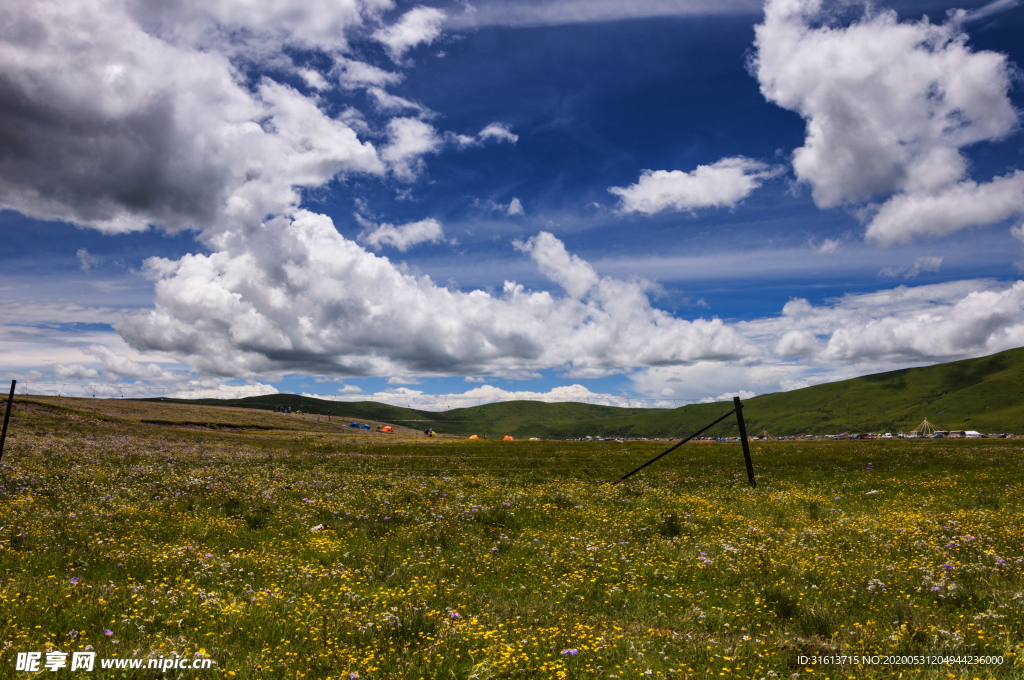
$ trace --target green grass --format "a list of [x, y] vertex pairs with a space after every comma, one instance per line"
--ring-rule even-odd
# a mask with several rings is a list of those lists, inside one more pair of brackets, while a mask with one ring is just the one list
[[[813, 677], [1020, 678], [1024, 673], [1024, 496], [1023, 447], [1014, 441], [768, 442], [752, 446], [760, 486], [748, 489], [738, 444], [687, 444], [623, 485], [606, 482], [660, 451], [657, 443], [482, 442], [360, 438], [318, 429], [315, 419], [287, 420], [305, 436], [286, 430], [193, 429], [142, 424], [128, 415], [86, 419], [76, 409], [50, 410], [16, 408], [0, 473], [0, 667], [11, 673], [17, 651], [94, 649], [102, 657], [207, 656], [217, 666], [196, 676], [244, 678], [520, 678], [763, 678], [807, 674], [797, 663], [799, 655], [876, 654], [1004, 657], [998, 666], [849, 667]], [[178, 405], [164, 420], [224, 422], [222, 410]], [[106, 670], [95, 677], [151, 677], [153, 673]], [[159, 419], [158, 407], [149, 405], [146, 418]]]
[[[751, 434], [767, 430], [773, 435], [826, 434], [912, 430], [926, 417], [940, 429], [973, 429], [985, 432], [1019, 432], [1024, 430], [1024, 348], [1010, 350], [988, 357], [884, 373], [785, 392], [759, 396], [745, 401], [748, 430]], [[497, 436], [568, 438], [592, 436], [617, 437], [678, 437], [692, 432], [732, 407], [727, 403], [689, 405], [676, 409], [620, 408], [578, 403], [506, 402], [434, 413], [370, 402], [332, 402], [295, 395], [272, 395], [235, 400], [202, 400], [185, 403], [229, 405], [255, 409], [272, 409], [277, 403], [313, 413], [323, 413], [395, 423], [422, 430], [429, 426], [440, 432], [463, 435], [475, 434]], [[716, 436], [736, 436], [736, 422], [731, 419], [709, 432]]]

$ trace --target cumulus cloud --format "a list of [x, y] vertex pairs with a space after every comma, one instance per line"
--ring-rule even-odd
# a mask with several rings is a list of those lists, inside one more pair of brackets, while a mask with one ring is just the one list
[[589, 263], [568, 252], [561, 241], [548, 232], [541, 232], [525, 242], [515, 241], [514, 246], [519, 250], [530, 255], [538, 265], [542, 274], [561, 285], [569, 295], [575, 298], [582, 298], [599, 282], [599, 277]]
[[100, 375], [99, 371], [93, 368], [86, 367], [81, 364], [72, 364], [68, 365], [60, 364], [55, 364], [51, 368], [55, 377], [62, 380], [82, 380], [99, 379]]
[[1024, 212], [1024, 171], [1018, 170], [1012, 173], [981, 184], [970, 180], [957, 183], [938, 193], [900, 193], [884, 204], [868, 225], [866, 237], [883, 245], [895, 245], [907, 243], [916, 238], [945, 235], [968, 227], [998, 223]]
[[887, 199], [868, 226], [867, 237], [885, 246], [949, 233], [971, 226], [996, 222], [1024, 211], [1024, 179], [1017, 172], [981, 185], [966, 179], [969, 164], [960, 150], [973, 143], [1001, 140], [1017, 128], [1019, 118], [1008, 96], [1013, 70], [1005, 55], [971, 49], [956, 17], [941, 26], [928, 21], [900, 22], [895, 12], [866, 10], [862, 18], [846, 27], [832, 26], [820, 0], [768, 0], [764, 22], [756, 27], [756, 53], [750, 65], [767, 99], [804, 117], [807, 122], [805, 144], [793, 153], [793, 167], [799, 180], [810, 185], [816, 205], [824, 208]]
[[639, 212], [650, 215], [669, 209], [680, 211], [691, 211], [698, 208], [719, 207], [733, 207], [762, 184], [765, 179], [777, 174], [777, 170], [761, 162], [743, 157], [722, 158], [712, 165], [700, 165], [691, 172], [644, 170], [638, 182], [628, 187], [610, 187], [608, 191], [620, 197], [622, 212]]
[[[83, 0], [76, 2], [13, 0], [1, 9], [3, 25], [18, 26], [15, 38], [0, 43], [0, 143], [7, 151], [0, 160], [0, 205], [36, 218], [66, 220], [116, 233], [142, 229], [153, 223], [169, 229], [218, 227], [286, 210], [299, 204], [299, 187], [316, 186], [343, 172], [382, 174], [384, 167], [371, 143], [361, 141], [348, 125], [325, 114], [314, 100], [285, 85], [264, 79], [249, 87], [231, 62], [238, 50], [253, 49], [252, 58], [263, 58], [271, 43], [279, 56], [286, 42], [341, 49], [344, 42], [338, 31], [360, 23], [368, 10], [360, 3], [346, 2], [316, 15], [316, 7], [293, 2], [253, 7], [241, 2], [124, 5], [114, 0]], [[231, 39], [242, 27], [276, 42], [240, 46]]]
[[790, 330], [785, 333], [775, 345], [774, 351], [779, 357], [786, 358], [791, 358], [805, 356], [813, 354], [818, 348], [818, 342], [816, 337], [813, 333], [803, 330]]
[[388, 123], [387, 129], [389, 141], [387, 145], [381, 152], [381, 157], [388, 163], [396, 177], [405, 180], [413, 180], [424, 166], [422, 156], [439, 151], [444, 143], [433, 126], [415, 118], [395, 118]]
[[378, 250], [384, 245], [389, 245], [403, 252], [407, 251], [411, 246], [427, 242], [436, 243], [444, 241], [444, 235], [441, 223], [431, 217], [423, 220], [396, 226], [388, 223], [376, 224], [363, 221], [365, 229], [358, 236], [357, 240]]
[[[440, 287], [428, 278], [414, 276], [341, 236], [328, 217], [300, 210], [292, 220], [272, 220], [256, 238], [242, 234], [222, 239], [218, 252], [185, 256], [177, 261], [153, 258], [147, 263], [156, 280], [154, 310], [127, 316], [117, 329], [135, 348], [174, 353], [206, 373], [244, 377], [270, 372], [293, 371], [339, 375], [499, 375], [561, 366], [612, 368], [743, 356], [758, 351], [719, 320], [684, 321], [652, 307], [641, 284], [607, 278], [597, 282], [585, 301], [527, 290], [511, 281], [498, 296], [479, 290], [466, 293]], [[576, 265], [571, 278], [563, 280], [578, 294], [586, 283], [587, 264], [558, 253], [557, 239], [542, 236], [526, 247], [546, 267], [563, 258]]]
[[[787, 303], [780, 317], [738, 324], [737, 329], [753, 339], [763, 334], [765, 339], [795, 330], [807, 332], [827, 339], [813, 357], [821, 366], [882, 361], [894, 366], [900, 363], [947, 361], [985, 355], [1024, 345], [1024, 280], [1009, 284], [986, 280], [970, 280], [913, 287], [902, 286], [866, 294], [849, 294], [827, 305], [815, 306], [800, 298]], [[915, 266], [926, 266], [928, 262], [919, 262]]]
[[394, 25], [378, 30], [372, 36], [384, 45], [393, 61], [401, 63], [406, 52], [416, 46], [422, 44], [431, 44], [441, 33], [444, 20], [446, 15], [442, 10], [430, 7], [418, 6], [407, 12]]
[[379, 88], [400, 83], [403, 78], [402, 74], [385, 70], [367, 63], [353, 60], [342, 60], [338, 67], [338, 81], [341, 86], [348, 89], [360, 89], [370, 86], [374, 86]]
[[124, 378], [146, 380], [174, 380], [175, 376], [170, 372], [164, 370], [155, 363], [144, 364], [133, 360], [126, 356], [118, 353], [103, 345], [96, 344], [87, 348], [86, 352], [102, 362], [104, 375], [109, 378]]
[[514, 196], [511, 201], [508, 205], [506, 209], [506, 214], [510, 216], [514, 216], [523, 215], [525, 211], [519, 199]]
[[779, 315], [731, 325], [733, 329], [764, 350], [760, 356], [724, 361], [698, 361], [678, 366], [654, 366], [628, 374], [637, 391], [656, 398], [666, 388], [673, 389], [675, 399], [694, 401], [718, 400], [739, 390], [761, 394], [792, 389], [907, 367], [983, 356], [1024, 345], [1024, 282], [1006, 283], [987, 280], [970, 280], [912, 287], [903, 286], [862, 294], [849, 294], [817, 306], [800, 297], [787, 303]]
[[[187, 399], [238, 399], [255, 396], [261, 396], [280, 393], [274, 386], [256, 381], [249, 381], [242, 385], [230, 384], [219, 384], [210, 380], [192, 380], [176, 386], [166, 396], [174, 398]], [[145, 386], [135, 386], [134, 392], [148, 395], [154, 393], [152, 389]]]

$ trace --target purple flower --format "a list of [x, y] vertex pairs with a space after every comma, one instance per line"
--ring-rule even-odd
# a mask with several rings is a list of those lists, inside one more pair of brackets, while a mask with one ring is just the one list
[[358, 672], [351, 672], [349, 676], [351, 680], [357, 680], [361, 677]]
[[936, 585], [934, 586], [932, 586], [931, 590], [935, 592], [937, 592], [941, 590], [941, 587]]
[[112, 636], [114, 632], [108, 629], [104, 629], [104, 635], [108, 637]]
[[503, 502], [503, 506], [508, 507], [512, 506], [511, 505], [511, 503], [507, 502]]
[[460, 615], [457, 611], [451, 611], [449, 615], [450, 619], [455, 620], [461, 618]]
[[498, 552], [498, 548], [496, 547], [492, 547], [491, 550], [492, 553], [496, 553]]
[[567, 649], [563, 650], [560, 654], [562, 656], [566, 656], [573, 657], [578, 655], [579, 651], [575, 648], [570, 648], [572, 649]]
[[1001, 565], [1007, 564], [1005, 559], [1000, 559], [996, 561], [996, 564]]
[[952, 570], [956, 568], [953, 565], [946, 563], [942, 565], [942, 568], [946, 570]]
[[79, 582], [79, 578], [77, 577], [72, 577], [70, 580], [70, 585], [77, 585]]

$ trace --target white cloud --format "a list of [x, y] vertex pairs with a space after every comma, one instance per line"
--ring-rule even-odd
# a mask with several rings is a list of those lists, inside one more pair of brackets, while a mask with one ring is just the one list
[[1017, 170], [1013, 173], [981, 184], [969, 180], [958, 183], [937, 194], [925, 193], [900, 193], [884, 204], [868, 225], [866, 237], [884, 246], [902, 244], [917, 238], [946, 235], [967, 227], [997, 223], [1024, 212], [1024, 171]]
[[[166, 393], [168, 397], [184, 399], [240, 399], [248, 397], [278, 394], [279, 392], [274, 386], [254, 381], [247, 382], [243, 385], [219, 384], [209, 380], [193, 380], [175, 387], [173, 392]], [[156, 392], [151, 388], [140, 386], [135, 389], [141, 394], [155, 396]], [[126, 396], [134, 396], [125, 390]]]
[[514, 196], [506, 209], [506, 214], [510, 216], [516, 216], [524, 214], [524, 209], [519, 199]]
[[1024, 211], [1024, 177], [1016, 173], [982, 184], [966, 180], [968, 164], [960, 149], [973, 143], [1001, 140], [1017, 128], [1018, 116], [1008, 96], [1013, 70], [1005, 55], [971, 49], [957, 19], [935, 26], [926, 19], [900, 23], [894, 11], [873, 12], [869, 7], [861, 19], [846, 27], [832, 26], [820, 0], [768, 0], [764, 22], [756, 27], [756, 54], [751, 64], [767, 99], [806, 118], [806, 141], [792, 156], [796, 178], [811, 185], [815, 204], [824, 208], [865, 202], [880, 197], [888, 199], [868, 226], [867, 237], [887, 246], [917, 238], [943, 235], [966, 227], [1000, 221]]
[[86, 273], [87, 273], [100, 262], [99, 258], [89, 253], [86, 248], [81, 248], [76, 252], [76, 256], [79, 261], [81, 270]]
[[100, 379], [100, 373], [96, 369], [86, 367], [81, 364], [72, 364], [68, 365], [58, 364], [51, 367], [55, 377], [62, 380], [79, 380]]
[[277, 51], [282, 44], [307, 49], [316, 48], [332, 55], [347, 51], [347, 32], [363, 25], [367, 20], [378, 21], [381, 13], [393, 6], [392, 0], [285, 0], [255, 3], [248, 0], [182, 0], [173, 3], [132, 2], [123, 3], [91, 2], [90, 10], [112, 13], [126, 10], [130, 20], [165, 41], [210, 50], [244, 52], [248, 59], [273, 59], [278, 57]]
[[679, 366], [653, 366], [628, 375], [638, 392], [655, 397], [667, 387], [674, 391], [674, 397], [684, 401], [718, 400], [739, 390], [760, 394], [782, 391], [912, 366], [983, 356], [1024, 345], [1024, 281], [1009, 284], [988, 280], [971, 280], [913, 287], [902, 286], [865, 294], [850, 294], [818, 306], [797, 298], [784, 305], [781, 315], [731, 325], [733, 329], [764, 350], [760, 356], [724, 361], [699, 361]]
[[413, 180], [423, 167], [422, 155], [439, 152], [443, 145], [443, 141], [432, 126], [416, 118], [395, 118], [389, 122], [387, 128], [389, 140], [388, 144], [381, 152], [381, 158], [386, 161], [397, 178], [408, 181]]
[[88, 347], [85, 351], [89, 354], [100, 360], [103, 366], [104, 375], [109, 378], [124, 378], [144, 380], [175, 380], [177, 376], [164, 370], [155, 363], [144, 364], [133, 360], [122, 354], [115, 352], [108, 347], [99, 344], [95, 344]]
[[518, 141], [518, 135], [511, 132], [511, 125], [495, 122], [489, 124], [474, 136], [451, 133], [446, 133], [447, 140], [459, 148], [479, 147], [489, 141], [499, 142], [508, 142], [514, 144]]
[[621, 198], [621, 211], [653, 214], [669, 209], [680, 211], [691, 211], [698, 208], [719, 207], [732, 207], [761, 185], [764, 180], [776, 174], [777, 170], [761, 162], [742, 157], [722, 158], [712, 165], [701, 165], [689, 173], [681, 171], [644, 170], [638, 182], [628, 187], [612, 187], [607, 190]]
[[[1024, 345], [1024, 281], [1008, 284], [987, 280], [969, 280], [913, 287], [902, 286], [866, 294], [850, 294], [820, 308], [800, 299], [789, 302], [779, 317], [738, 324], [737, 329], [751, 339], [776, 337], [793, 329], [828, 338], [813, 358], [820, 366], [884, 361], [888, 366], [897, 367], [900, 363], [945, 361], [980, 356]], [[923, 259], [915, 265], [920, 268], [939, 265]]]
[[404, 79], [401, 73], [390, 72], [380, 68], [363, 62], [352, 60], [340, 61], [338, 77], [340, 85], [347, 89], [358, 89], [370, 86], [382, 87], [399, 83]]
[[707, 397], [701, 400], [702, 403], [711, 403], [731, 401], [737, 396], [739, 396], [741, 400], [747, 400], [757, 395], [754, 392], [742, 390], [737, 390], [739, 391], [727, 392], [715, 397]]
[[385, 45], [393, 61], [401, 63], [406, 52], [410, 49], [421, 44], [431, 44], [441, 33], [441, 28], [446, 15], [442, 10], [430, 7], [418, 6], [407, 12], [393, 25], [379, 30], [373, 34], [374, 38]]
[[359, 387], [351, 384], [347, 384], [339, 388], [338, 392], [342, 394], [356, 394], [361, 393], [364, 391]]
[[518, 135], [511, 132], [511, 126], [507, 124], [495, 122], [487, 125], [478, 133], [477, 137], [480, 142], [494, 140], [499, 142], [503, 141], [515, 144], [518, 140]]
[[817, 249], [818, 252], [822, 254], [832, 254], [836, 252], [840, 244], [840, 240], [830, 239], [825, 239]]
[[378, 110], [384, 112], [395, 112], [409, 110], [414, 110], [421, 116], [427, 117], [435, 115], [431, 110], [418, 103], [389, 93], [376, 86], [367, 88], [367, 93], [374, 99], [375, 105]]
[[818, 341], [814, 334], [803, 330], [790, 330], [785, 333], [775, 345], [774, 351], [779, 357], [786, 358], [791, 358], [812, 355], [818, 348]]
[[437, 243], [444, 240], [444, 235], [441, 223], [432, 218], [397, 226], [387, 223], [377, 225], [364, 221], [365, 230], [359, 235], [357, 240], [372, 247], [379, 251], [382, 245], [389, 245], [403, 252], [407, 251], [411, 246], [427, 242]]
[[[340, 173], [382, 173], [384, 169], [372, 144], [361, 142], [351, 128], [321, 111], [317, 102], [284, 85], [266, 79], [249, 87], [231, 62], [240, 52], [253, 59], [279, 59], [285, 44], [319, 45], [333, 50], [344, 48], [344, 28], [358, 25], [375, 8], [352, 1], [308, 4], [291, 1], [272, 5], [237, 2], [126, 5], [112, 0], [13, 0], [4, 5], [5, 23], [18, 26], [21, 39], [4, 41], [0, 47], [0, 68], [6, 93], [0, 100], [0, 142], [11, 151], [0, 160], [0, 205], [36, 218], [66, 220], [114, 233], [143, 229], [152, 223], [171, 229], [195, 226], [213, 229], [289, 209], [299, 204], [299, 187], [319, 185]], [[249, 42], [232, 41], [243, 34], [255, 37]]]
[[1010, 231], [1012, 236], [1024, 244], [1024, 223], [1011, 228]]
[[519, 250], [530, 255], [534, 259], [543, 275], [561, 285], [571, 297], [581, 299], [598, 283], [599, 278], [591, 265], [577, 256], [568, 253], [562, 242], [548, 232], [542, 232], [524, 242], [515, 241], [514, 246]]
[[[498, 296], [478, 290], [466, 293], [436, 286], [430, 279], [407, 274], [386, 259], [372, 255], [340, 235], [328, 217], [300, 210], [292, 221], [278, 219], [254, 235], [241, 233], [221, 240], [219, 250], [208, 255], [188, 255], [175, 262], [153, 258], [149, 266], [157, 278], [155, 310], [128, 316], [117, 328], [133, 347], [174, 353], [205, 373], [243, 377], [270, 372], [295, 371], [339, 375], [503, 375], [555, 367], [612, 368], [744, 356], [758, 351], [718, 320], [683, 321], [651, 307], [643, 283], [605, 279], [596, 283], [585, 301], [529, 291], [511, 281]], [[546, 267], [560, 258], [554, 237], [538, 237], [529, 248]], [[587, 282], [587, 264], [564, 255], [574, 269], [565, 283], [578, 292]]]
[[299, 69], [298, 73], [309, 88], [317, 90], [326, 90], [330, 88], [330, 85], [323, 75], [316, 71], [309, 69]]

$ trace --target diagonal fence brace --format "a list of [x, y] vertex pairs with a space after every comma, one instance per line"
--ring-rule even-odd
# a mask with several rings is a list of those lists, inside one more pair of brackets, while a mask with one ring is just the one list
[[735, 413], [737, 417], [742, 443], [748, 477], [751, 487], [756, 487], [756, 483], [742, 413], [742, 405], [738, 396], [734, 400], [734, 408], [690, 435], [675, 444], [657, 456], [624, 475], [611, 484], [615, 485], [620, 483], [651, 464], [655, 462], [685, 443], [691, 440]]

